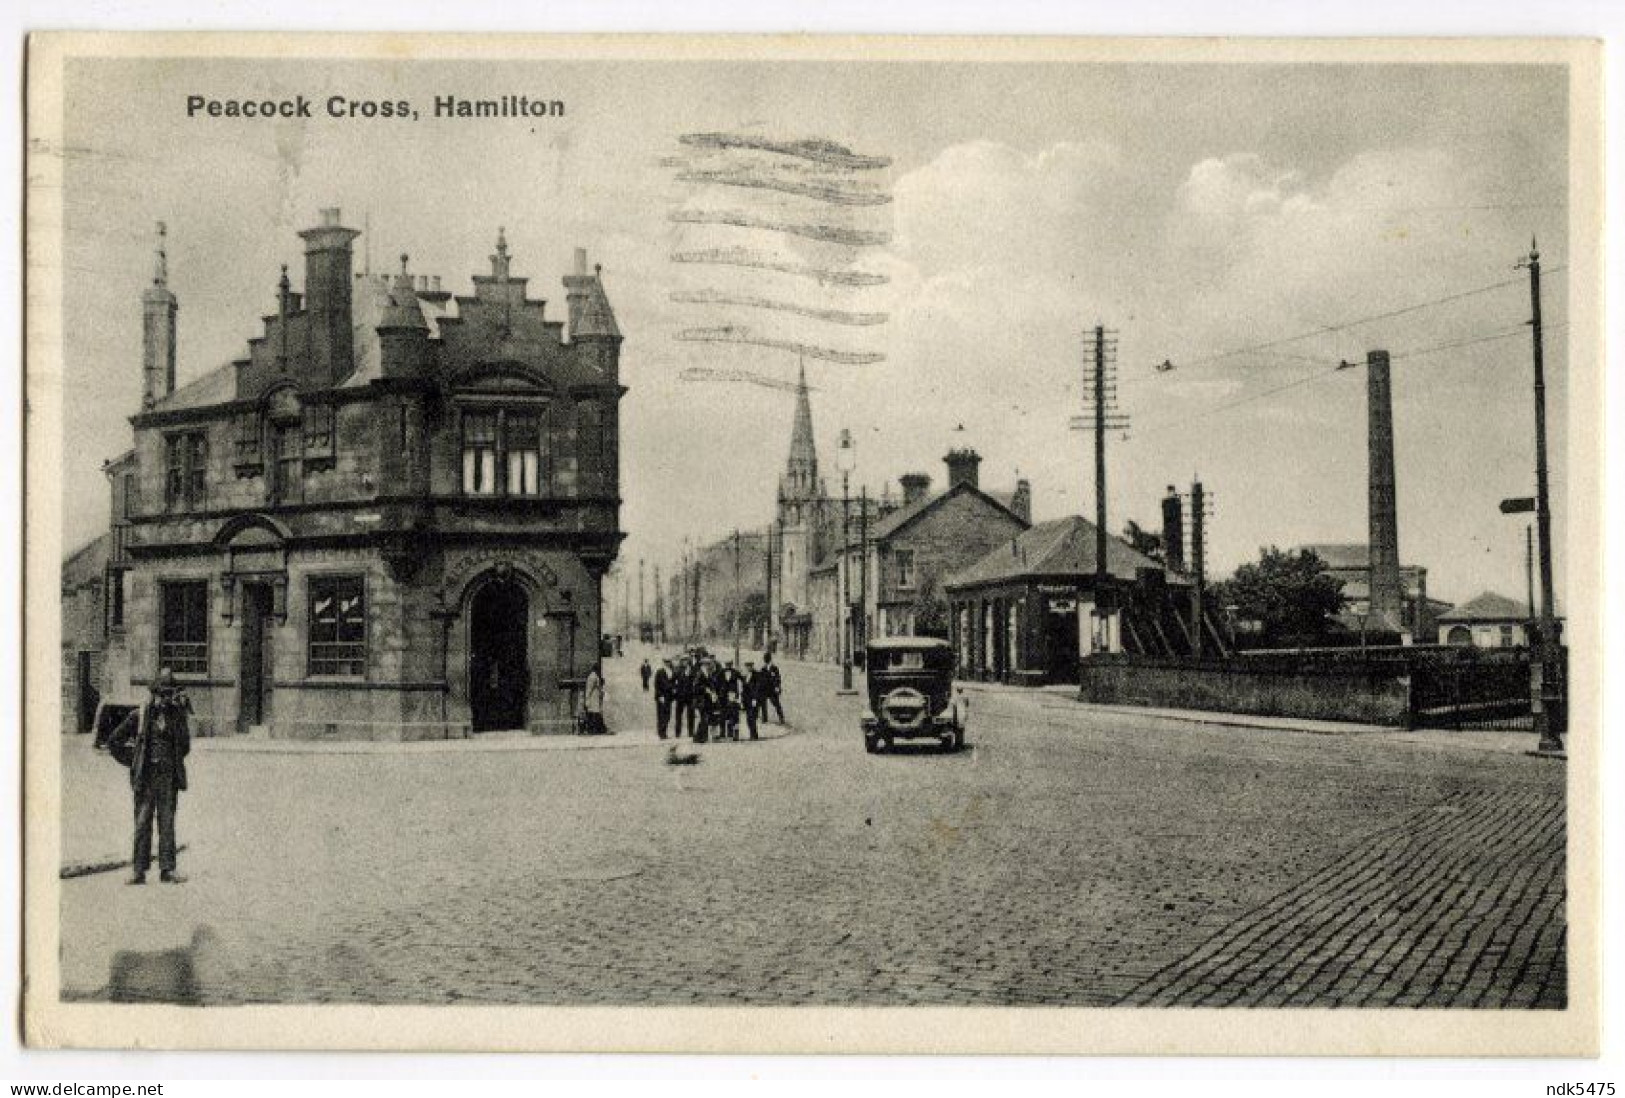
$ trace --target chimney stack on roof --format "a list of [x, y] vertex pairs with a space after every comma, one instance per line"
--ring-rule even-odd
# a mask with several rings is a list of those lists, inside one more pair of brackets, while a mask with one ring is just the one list
[[1018, 478], [1011, 502], [1011, 510], [1026, 523], [1031, 524], [1032, 516], [1031, 485], [1027, 478]]
[[339, 208], [327, 208], [320, 211], [319, 226], [298, 233], [306, 244], [306, 265], [305, 288], [309, 360], [316, 379], [336, 385], [354, 370], [351, 297], [353, 278], [352, 242], [361, 233], [342, 226]]
[[167, 231], [165, 223], [160, 221], [156, 226], [156, 240], [152, 283], [143, 293], [143, 408], [149, 408], [174, 390], [176, 369], [176, 325], [177, 299], [167, 286]]
[[564, 277], [570, 334], [572, 342], [583, 338], [619, 341], [622, 336], [604, 291], [601, 276], [601, 266], [595, 266], [588, 272], [586, 249], [577, 247], [574, 254], [574, 273]]
[[950, 450], [944, 459], [948, 472], [949, 490], [961, 484], [967, 484], [973, 488], [979, 488], [979, 465], [982, 457], [973, 449], [965, 448]]
[[899, 479], [903, 493], [903, 506], [910, 506], [926, 498], [929, 494], [931, 483], [931, 477], [924, 473], [912, 473], [903, 475]]

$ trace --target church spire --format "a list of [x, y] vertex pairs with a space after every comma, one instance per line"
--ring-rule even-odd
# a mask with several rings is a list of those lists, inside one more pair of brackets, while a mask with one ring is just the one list
[[792, 435], [783, 486], [781, 493], [787, 499], [809, 499], [819, 494], [818, 465], [811, 413], [809, 391], [803, 362], [799, 367]]

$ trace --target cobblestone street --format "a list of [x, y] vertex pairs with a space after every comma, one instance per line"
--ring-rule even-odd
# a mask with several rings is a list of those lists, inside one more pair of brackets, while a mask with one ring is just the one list
[[[788, 734], [754, 743], [704, 745], [699, 767], [665, 766], [631, 656], [609, 662], [613, 740], [490, 740], [472, 748], [324, 754], [238, 751], [204, 743], [194, 752], [179, 818], [185, 886], [129, 888], [115, 872], [63, 881], [64, 995], [104, 997], [116, 951], [189, 951], [200, 1002], [768, 1003], [1559, 1007], [1565, 1003], [1563, 766], [1516, 753], [1445, 746], [1401, 734], [1325, 735], [1212, 726], [1087, 709], [1051, 692], [973, 691], [969, 750], [865, 755], [857, 726], [859, 699], [837, 696], [834, 668], [787, 665]], [[92, 860], [125, 850], [129, 796], [125, 771], [74, 736], [64, 746], [64, 859]]]

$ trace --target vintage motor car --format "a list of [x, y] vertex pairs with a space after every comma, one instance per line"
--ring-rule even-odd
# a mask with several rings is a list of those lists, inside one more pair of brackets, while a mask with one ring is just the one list
[[864, 659], [869, 713], [862, 720], [866, 749], [872, 753], [884, 752], [900, 740], [934, 739], [949, 751], [963, 748], [968, 704], [961, 693], [953, 688], [954, 652], [948, 642], [934, 638], [904, 636], [871, 640]]

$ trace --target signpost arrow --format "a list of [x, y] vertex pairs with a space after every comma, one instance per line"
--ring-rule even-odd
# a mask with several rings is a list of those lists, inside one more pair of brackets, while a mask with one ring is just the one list
[[1502, 500], [1499, 506], [1501, 513], [1506, 514], [1533, 513], [1536, 509], [1536, 500], [1532, 497], [1515, 497]]

